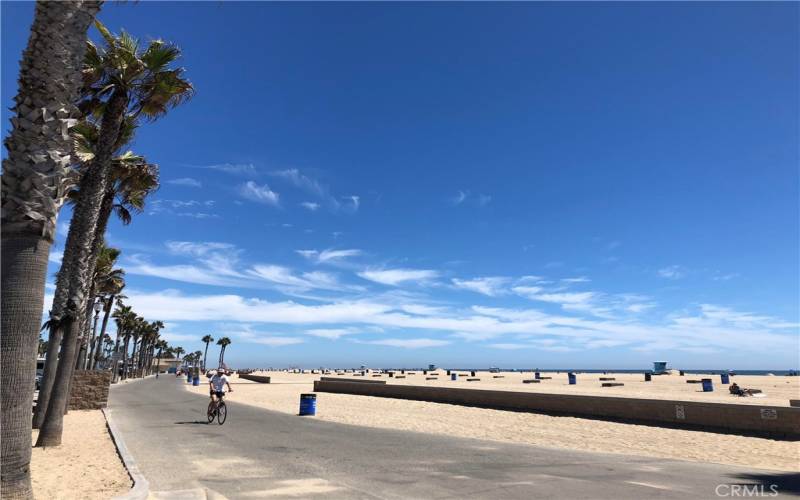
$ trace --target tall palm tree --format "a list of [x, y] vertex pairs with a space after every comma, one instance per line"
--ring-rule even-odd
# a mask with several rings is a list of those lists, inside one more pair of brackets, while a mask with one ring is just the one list
[[205, 344], [205, 348], [203, 356], [202, 369], [205, 373], [206, 369], [206, 365], [207, 353], [210, 342], [214, 342], [214, 338], [210, 335], [206, 335], [201, 339]]
[[185, 351], [182, 347], [178, 346], [173, 349], [173, 352], [176, 357], [177, 360], [180, 360], [183, 353], [185, 353]]
[[5, 142], [8, 155], [2, 162], [2, 250], [2, 295], [0, 299], [0, 351], [0, 379], [16, 381], [0, 387], [0, 488], [7, 499], [32, 498], [29, 467], [31, 452], [31, 411], [33, 395], [39, 324], [44, 303], [44, 288], [49, 250], [53, 240], [57, 216], [73, 178], [71, 167], [71, 145], [67, 131], [79, 115], [74, 105], [79, 95], [81, 65], [86, 49], [86, 31], [102, 4], [97, 1], [37, 2], [29, 41], [20, 61], [19, 89], [13, 109], [12, 128]]
[[224, 356], [227, 346], [231, 344], [231, 340], [227, 337], [222, 337], [217, 341], [217, 345], [220, 345], [221, 347], [219, 358], [219, 367], [223, 366], [224, 362]]
[[165, 340], [161, 339], [154, 345], [158, 349], [157, 358], [157, 362], [156, 369], [157, 373], [160, 371], [161, 361], [163, 353], [168, 352], [169, 347], [168, 344]]
[[105, 48], [99, 48], [88, 42], [84, 70], [84, 99], [81, 103], [82, 110], [99, 121], [99, 133], [93, 158], [81, 178], [80, 192], [68, 233], [60, 275], [67, 274], [62, 280], [69, 283], [68, 292], [56, 293], [54, 302], [68, 313], [52, 319], [65, 322], [61, 353], [64, 363], [59, 363], [56, 379], [47, 411], [36, 444], [42, 446], [60, 445], [63, 426], [63, 414], [68, 398], [68, 392], [81, 325], [78, 319], [83, 317], [88, 280], [92, 273], [96, 257], [91, 250], [96, 247], [96, 230], [106, 189], [110, 181], [111, 160], [125, 134], [123, 124], [129, 115], [135, 121], [141, 118], [154, 120], [166, 114], [168, 109], [178, 105], [190, 97], [193, 91], [191, 84], [183, 77], [183, 69], [170, 67], [180, 55], [180, 50], [174, 45], [158, 40], [151, 41], [143, 51], [137, 39], [124, 32], [117, 37], [96, 20], [95, 25], [105, 41]]
[[[103, 240], [99, 253], [92, 282], [92, 293], [89, 300], [100, 302], [101, 310], [105, 305], [105, 287], [116, 289], [124, 282], [125, 271], [114, 266], [121, 252], [118, 248], [107, 247]], [[78, 357], [83, 360], [84, 369], [92, 366], [86, 366], [88, 361], [92, 359], [92, 355], [95, 348], [100, 346], [101, 342], [92, 337], [86, 344], [86, 349], [85, 358]], [[103, 332], [101, 331], [97, 339], [102, 339]], [[91, 316], [92, 307], [87, 311]], [[99, 311], [95, 314], [99, 315]]]

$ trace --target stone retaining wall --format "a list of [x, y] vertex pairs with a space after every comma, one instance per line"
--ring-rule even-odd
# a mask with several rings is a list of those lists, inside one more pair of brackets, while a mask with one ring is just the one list
[[100, 409], [107, 407], [108, 396], [112, 373], [109, 371], [97, 371], [79, 370], [74, 372], [70, 390], [70, 396], [68, 408], [70, 410]]
[[314, 381], [314, 391], [385, 397], [464, 405], [497, 409], [584, 417], [671, 427], [689, 428], [742, 434], [759, 435], [792, 440], [800, 440], [800, 408], [736, 404], [578, 395], [570, 395], [416, 386], [355, 383], [338, 379], [334, 381]]

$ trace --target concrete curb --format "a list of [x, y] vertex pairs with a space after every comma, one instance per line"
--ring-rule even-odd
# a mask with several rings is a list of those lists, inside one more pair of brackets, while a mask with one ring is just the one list
[[127, 448], [120, 432], [111, 418], [111, 410], [107, 408], [102, 409], [108, 428], [113, 441], [126, 469], [134, 484], [131, 490], [125, 494], [113, 497], [113, 500], [142, 500], [147, 499], [150, 493], [149, 483], [139, 470], [133, 457]]

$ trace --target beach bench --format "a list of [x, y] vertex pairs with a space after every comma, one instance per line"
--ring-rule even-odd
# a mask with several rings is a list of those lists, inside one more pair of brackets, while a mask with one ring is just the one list
[[504, 378], [504, 376], [500, 375], [495, 375], [492, 377], [496, 379], [499, 378]]
[[398, 375], [393, 378], [400, 379], [404, 379], [406, 378], [405, 375]]
[[689, 379], [685, 381], [687, 382], [685, 383], [690, 384], [699, 384], [703, 382], [701, 380], [693, 379]]
[[438, 380], [438, 377], [426, 377], [426, 380]]
[[540, 380], [536, 379], [526, 379], [522, 381], [522, 382], [526, 384], [533, 383], [540, 383]]
[[541, 377], [540, 375], [539, 380], [549, 380], [553, 378], [548, 376], [547, 377], [543, 376], [542, 376]]
[[609, 387], [624, 386], [624, 383], [609, 382], [605, 382], [601, 384], [603, 388], [604, 387]]
[[472, 381], [480, 381], [480, 378], [468, 378], [465, 380], [469, 382]]
[[602, 381], [613, 381], [616, 379], [613, 377], [600, 377], [599, 380]]
[[380, 377], [383, 375], [379, 374], [374, 374], [371, 376], [376, 377]]

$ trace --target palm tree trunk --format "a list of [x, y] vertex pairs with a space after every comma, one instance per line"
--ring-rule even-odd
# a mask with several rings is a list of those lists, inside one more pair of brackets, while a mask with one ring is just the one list
[[[105, 334], [111, 311], [115, 296], [116, 295], [111, 295], [105, 304], [105, 308], [104, 315], [99, 336], [100, 339], [103, 339]], [[91, 366], [92, 370], [96, 369], [99, 361], [101, 351], [98, 350], [95, 356]], [[117, 338], [117, 346], [119, 342], [119, 335]]]
[[122, 369], [121, 378], [126, 380], [127, 376], [127, 370], [129, 361], [128, 358], [128, 353], [130, 336], [126, 333], [124, 341]]
[[34, 383], [39, 324], [44, 297], [44, 288], [50, 243], [39, 237], [8, 237], [4, 234], [2, 240], [2, 309], [1, 325], [2, 378], [5, 382], [1, 386], [2, 418], [0, 446], [2, 446], [2, 489], [4, 498], [32, 498], [29, 471], [31, 452], [31, 410], [33, 402]]
[[58, 363], [59, 352], [63, 335], [63, 330], [62, 326], [50, 326], [48, 337], [48, 343], [44, 369], [41, 382], [37, 404], [33, 417], [33, 428], [36, 429], [40, 428], [45, 416]]
[[99, 310], [94, 315], [90, 348], [87, 355], [87, 360], [84, 366], [84, 369], [88, 370], [92, 368], [94, 359], [97, 353], [99, 353], [101, 349], [101, 344], [102, 336], [97, 336], [97, 325], [99, 317]]
[[0, 354], [3, 360], [0, 370], [0, 378], [5, 381], [0, 393], [0, 488], [5, 499], [32, 498], [29, 468], [31, 452], [31, 411], [34, 386], [36, 346], [43, 307], [47, 260], [54, 233], [56, 218], [70, 186], [71, 140], [66, 131], [78, 116], [75, 106], [81, 82], [81, 68], [86, 47], [86, 30], [100, 7], [99, 1], [37, 2], [29, 41], [20, 64], [19, 92], [16, 97], [11, 132], [5, 142], [8, 153], [2, 167], [2, 280]]
[[89, 297], [90, 297], [85, 304], [84, 315], [81, 316], [81, 326], [80, 328], [81, 334], [78, 345], [79, 346], [78, 355], [76, 360], [75, 369], [78, 370], [85, 368], [85, 362], [88, 345], [87, 344], [89, 328], [92, 311], [92, 293], [90, 290]]
[[99, 214], [108, 179], [113, 150], [128, 103], [128, 95], [123, 91], [115, 91], [109, 101], [102, 120], [96, 155], [89, 168], [81, 179], [79, 197], [71, 223], [64, 255], [65, 263], [75, 271], [70, 276], [68, 311], [73, 318], [63, 340], [62, 355], [63, 363], [59, 364], [49, 406], [37, 440], [37, 446], [55, 446], [60, 444], [63, 425], [63, 413], [67, 405], [69, 387], [75, 362], [76, 346], [82, 325], [80, 320], [83, 316], [90, 277], [89, 272], [93, 272], [97, 256], [93, 252], [95, 238], [85, 236], [89, 235], [96, 236], [96, 232]]
[[203, 360], [202, 365], [202, 369], [205, 373], [206, 370], [206, 367], [207, 353], [209, 345], [209, 342], [206, 342]]

